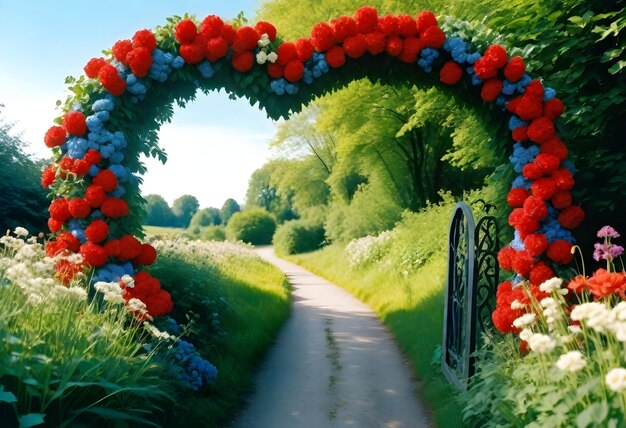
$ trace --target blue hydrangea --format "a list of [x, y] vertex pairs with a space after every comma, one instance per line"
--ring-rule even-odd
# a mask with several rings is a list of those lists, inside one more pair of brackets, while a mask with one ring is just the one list
[[525, 246], [523, 241], [518, 231], [516, 230], [515, 229], [514, 235], [514, 239], [511, 241], [510, 246], [517, 251], [521, 251], [525, 249]]
[[100, 170], [100, 168], [95, 165], [91, 165], [89, 171], [89, 176], [93, 177], [98, 174], [98, 173]]
[[192, 344], [184, 340], [178, 340], [175, 345], [175, 359], [182, 369], [179, 378], [184, 386], [195, 391], [199, 390], [204, 386], [213, 382], [217, 376], [217, 368], [200, 356]]
[[513, 131], [514, 130], [519, 127], [528, 125], [528, 123], [524, 121], [517, 116], [516, 115], [512, 115], [509, 120], [509, 130]]
[[172, 335], [180, 335], [182, 331], [180, 326], [172, 317], [168, 316], [160, 317], [160, 326], [159, 324], [160, 329]]
[[110, 195], [114, 197], [119, 198], [125, 195], [126, 193], [126, 189], [123, 187], [118, 185], [110, 194]]
[[528, 179], [521, 175], [518, 175], [514, 180], [512, 184], [512, 188], [523, 188], [527, 190], [530, 189], [531, 185], [532, 185], [532, 181]]
[[467, 63], [474, 65], [476, 61], [481, 58], [481, 54], [477, 52], [475, 52], [471, 54], [468, 54], [467, 59]]
[[451, 54], [452, 58], [456, 63], [461, 64], [466, 63], [468, 58], [467, 49], [467, 43], [458, 37], [454, 37], [446, 40], [443, 46], [443, 48]]
[[92, 107], [92, 111], [95, 112], [101, 112], [105, 111], [109, 112], [113, 110], [114, 108], [114, 104], [111, 100], [107, 99], [101, 99], [96, 101], [95, 101]]
[[566, 160], [562, 162], [562, 166], [568, 170], [572, 175], [575, 175], [576, 171], [575, 165], [570, 161], [568, 160]]
[[575, 240], [572, 234], [569, 230], [563, 228], [554, 215], [551, 215], [540, 223], [539, 233], [545, 234], [549, 244], [557, 240], [565, 240], [570, 243], [574, 245]]
[[112, 164], [114, 165], [110, 165], [108, 169], [112, 172], [113, 172], [120, 182], [126, 182], [128, 179], [129, 174], [129, 170], [125, 167], [119, 164]]
[[92, 212], [90, 214], [90, 218], [93, 219], [99, 219], [103, 218], [103, 215], [100, 210], [92, 210]]
[[105, 122], [109, 120], [110, 118], [110, 113], [107, 111], [100, 111], [96, 113], [95, 112], [96, 117], [102, 122]]
[[516, 83], [517, 85], [517, 92], [521, 94], [522, 93], [523, 93], [528, 85], [532, 80], [531, 76], [527, 74], [524, 74], [520, 80]]
[[100, 148], [100, 152], [102, 156], [102, 158], [107, 159], [109, 159], [111, 155], [115, 152], [115, 147], [111, 144], [105, 144], [107, 145], [102, 145]]
[[544, 102], [554, 98], [556, 96], [556, 92], [553, 88], [547, 87], [545, 88], [544, 89]]
[[280, 79], [273, 80], [270, 84], [271, 89], [278, 95], [281, 96], [285, 94], [286, 90], [286, 86], [287, 82], [284, 78], [280, 78]]
[[435, 49], [431, 48], [424, 48], [420, 53], [420, 57], [417, 61], [418, 66], [423, 69], [426, 73], [430, 73], [432, 70], [432, 64], [440, 55], [439, 51]]
[[96, 132], [100, 131], [103, 127], [103, 124], [99, 118], [95, 115], [91, 115], [86, 117], [86, 124], [89, 131]]
[[469, 67], [468, 70], [471, 69], [472, 71], [470, 74], [471, 74], [471, 81], [472, 85], [477, 86], [481, 84], [482, 84], [482, 79], [480, 79], [477, 75], [473, 73], [473, 68], [474, 67]]
[[518, 84], [510, 82], [509, 80], [505, 79], [503, 82], [502, 94], [509, 96], [515, 93]]
[[172, 62], [171, 64], [173, 69], [181, 69], [184, 65], [185, 63], [184, 59], [180, 56], [176, 56]]
[[83, 138], [77, 137], [72, 137], [67, 140], [66, 144], [67, 152], [71, 158], [76, 159], [82, 159], [85, 155], [88, 148], [88, 141]]
[[[513, 168], [516, 172], [521, 173], [525, 165], [529, 163], [534, 161], [535, 157], [540, 153], [540, 148], [534, 144], [527, 148], [526, 148], [520, 143], [516, 143], [513, 147], [513, 152], [510, 156], [509, 159], [513, 166]], [[513, 186], [516, 187], [524, 187], [522, 186]]]
[[213, 68], [209, 62], [210, 61], [202, 61], [197, 67], [201, 75], [205, 78], [210, 78], [214, 75], [214, 71]]
[[124, 153], [119, 151], [116, 151], [111, 155], [109, 159], [111, 163], [117, 164], [122, 163], [125, 157]]

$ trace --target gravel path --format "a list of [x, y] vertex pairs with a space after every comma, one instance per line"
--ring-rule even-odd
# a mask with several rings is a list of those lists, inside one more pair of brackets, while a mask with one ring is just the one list
[[410, 367], [386, 329], [367, 306], [342, 289], [296, 265], [275, 257], [272, 248], [258, 248], [258, 254], [284, 271], [293, 287], [292, 300], [292, 313], [269, 352], [256, 377], [256, 391], [249, 399], [248, 405], [234, 423], [234, 427], [276, 428], [373, 427], [432, 427], [423, 404], [419, 400]]

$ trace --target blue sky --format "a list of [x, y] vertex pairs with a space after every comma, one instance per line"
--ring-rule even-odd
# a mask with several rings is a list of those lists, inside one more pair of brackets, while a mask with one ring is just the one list
[[[64, 99], [66, 94], [65, 77], [69, 75], [80, 76], [86, 62], [112, 46], [117, 40], [131, 37], [136, 30], [164, 24], [166, 17], [188, 13], [203, 17], [213, 13], [225, 19], [233, 19], [241, 10], [252, 21], [260, 2], [256, 0], [230, 1], [204, 0], [112, 0], [102, 1], [70, 0], [0, 0], [0, 100], [3, 118], [16, 122], [15, 130], [23, 133], [23, 139], [30, 144], [26, 152], [45, 158], [49, 153], [43, 143], [43, 135], [58, 113], [54, 109], [56, 99]], [[185, 193], [196, 195], [202, 207], [219, 206], [230, 196], [243, 203], [249, 175], [270, 157], [267, 141], [273, 137], [275, 126], [262, 111], [250, 106], [245, 100], [231, 101], [223, 91], [200, 97], [184, 110], [177, 109], [173, 122], [163, 127], [160, 134], [161, 146], [168, 152], [169, 160], [165, 166], [152, 159], [147, 160], [148, 170], [142, 190], [144, 194], [158, 193], [171, 203], [177, 197]]]

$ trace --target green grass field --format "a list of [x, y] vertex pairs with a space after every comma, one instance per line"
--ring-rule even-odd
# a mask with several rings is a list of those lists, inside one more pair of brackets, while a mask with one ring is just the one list
[[175, 237], [183, 235], [187, 229], [182, 228], [166, 227], [152, 226], [148, 226], [144, 225], [143, 227], [146, 235], [151, 236], [156, 236]]

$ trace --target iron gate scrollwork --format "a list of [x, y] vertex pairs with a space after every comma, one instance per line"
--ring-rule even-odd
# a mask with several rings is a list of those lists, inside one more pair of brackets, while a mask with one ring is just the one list
[[[492, 216], [486, 215], [476, 224], [469, 206], [464, 202], [458, 202], [454, 209], [449, 231], [449, 249], [442, 351], [442, 371], [450, 381], [460, 388], [466, 388], [468, 379], [474, 372], [474, 357], [479, 331], [486, 331], [490, 323], [491, 313], [495, 306], [495, 292], [498, 284], [499, 268], [497, 261], [497, 253], [499, 249], [497, 220]], [[487, 214], [490, 206], [485, 204]]]

